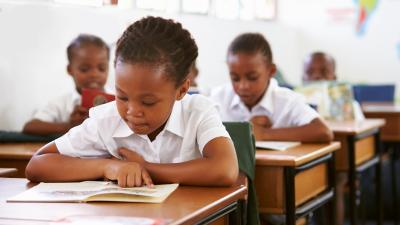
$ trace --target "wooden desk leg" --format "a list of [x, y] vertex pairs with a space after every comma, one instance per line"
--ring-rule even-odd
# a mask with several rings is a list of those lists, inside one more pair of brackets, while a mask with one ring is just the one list
[[394, 224], [397, 225], [399, 221], [398, 212], [400, 212], [400, 208], [398, 208], [398, 204], [397, 189], [397, 182], [396, 175], [397, 177], [396, 168], [396, 159], [400, 150], [400, 143], [394, 143], [392, 147], [391, 162], [391, 166], [392, 184], [393, 204], [393, 214]]
[[329, 165], [328, 163], [329, 169], [328, 171], [329, 175], [329, 179], [330, 187], [334, 190], [333, 192], [333, 196], [329, 204], [329, 220], [331, 225], [337, 225], [336, 216], [336, 172], [335, 164], [336, 154], [334, 151], [332, 157], [329, 161]]
[[296, 223], [296, 217], [295, 212], [296, 214], [295, 197], [295, 177], [296, 173], [295, 168], [291, 167], [285, 167], [285, 190], [286, 196], [285, 194], [285, 199], [286, 207], [285, 205], [286, 215], [286, 225], [295, 225]]
[[375, 148], [379, 158], [379, 160], [376, 166], [376, 190], [377, 218], [377, 223], [378, 225], [382, 225], [383, 223], [383, 210], [382, 191], [382, 164], [382, 153], [381, 155], [382, 150], [380, 136], [380, 132], [375, 133]]
[[357, 223], [357, 207], [358, 209], [356, 202], [357, 201], [356, 196], [356, 175], [355, 154], [355, 140], [354, 136], [350, 135], [348, 138], [348, 159], [349, 167], [348, 165], [349, 170], [348, 174], [349, 174], [349, 186], [350, 191], [349, 195], [350, 205], [349, 203], [350, 209], [349, 208], [350, 219], [350, 224], [352, 225], [356, 225]]

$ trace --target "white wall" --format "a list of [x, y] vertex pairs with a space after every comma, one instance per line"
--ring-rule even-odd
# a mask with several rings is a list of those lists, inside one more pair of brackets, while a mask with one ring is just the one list
[[[371, 20], [369, 29], [363, 37], [355, 36], [354, 25], [348, 22], [336, 24], [326, 19], [321, 19], [329, 1], [305, 0], [301, 1], [289, 0], [279, 0], [278, 17], [276, 21], [231, 21], [196, 15], [161, 15], [166, 17], [175, 18], [191, 31], [197, 42], [200, 52], [198, 63], [200, 71], [199, 84], [207, 88], [229, 81], [225, 61], [226, 50], [230, 41], [240, 32], [255, 31], [263, 33], [272, 45], [275, 61], [289, 80], [296, 85], [300, 82], [302, 59], [311, 50], [324, 50], [332, 53], [337, 60], [339, 77], [350, 81], [381, 82], [396, 82], [400, 88], [399, 72], [400, 68], [400, 59], [395, 50], [395, 45], [400, 42], [399, 16], [395, 14], [400, 10], [400, 0], [381, 0], [380, 8]], [[48, 100], [73, 88], [73, 82], [66, 72], [66, 47], [71, 40], [81, 32], [94, 34], [102, 37], [106, 42], [113, 44], [129, 23], [148, 14], [148, 12], [133, 10], [124, 10], [116, 8], [97, 8], [64, 6], [46, 3], [23, 3], [19, 1], [0, 1], [0, 130], [20, 130], [34, 109], [44, 105]], [[108, 85], [113, 88], [113, 71], [111, 71]], [[341, 3], [345, 0], [334, 0]]]

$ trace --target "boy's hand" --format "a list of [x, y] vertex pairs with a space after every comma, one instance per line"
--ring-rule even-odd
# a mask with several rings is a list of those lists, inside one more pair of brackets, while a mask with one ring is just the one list
[[252, 118], [251, 118], [250, 122], [252, 123], [253, 127], [253, 132], [256, 139], [257, 140], [263, 140], [263, 138], [261, 137], [265, 136], [265, 134], [272, 126], [272, 124], [270, 120], [267, 116], [256, 116]]
[[133, 187], [145, 185], [149, 187], [153, 187], [153, 183], [151, 178], [147, 171], [139, 164], [134, 162], [128, 162], [115, 160], [111, 160], [104, 166], [104, 178], [110, 180], [117, 180], [119, 187]]
[[134, 151], [124, 148], [119, 148], [118, 151], [119, 153], [125, 161], [134, 162], [138, 163], [143, 166], [146, 162], [143, 157]]
[[88, 116], [88, 109], [83, 107], [79, 105], [76, 105], [73, 111], [70, 116], [69, 124], [71, 128], [81, 124]]

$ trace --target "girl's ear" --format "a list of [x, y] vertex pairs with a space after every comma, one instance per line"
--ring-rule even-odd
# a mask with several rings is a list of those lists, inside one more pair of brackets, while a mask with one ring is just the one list
[[67, 70], [68, 74], [72, 76], [72, 71], [71, 64], [68, 64], [67, 66]]
[[277, 69], [275, 64], [273, 63], [272, 62], [269, 66], [269, 76], [271, 77], [275, 76]]
[[190, 81], [189, 79], [185, 79], [183, 83], [179, 86], [177, 91], [176, 100], [180, 100], [185, 96], [189, 89], [190, 85]]

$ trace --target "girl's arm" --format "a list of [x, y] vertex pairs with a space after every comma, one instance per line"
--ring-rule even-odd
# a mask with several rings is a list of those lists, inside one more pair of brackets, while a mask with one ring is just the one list
[[26, 177], [30, 180], [36, 182], [61, 182], [76, 181], [93, 180], [106, 178], [110, 180], [117, 180], [119, 185], [123, 187], [128, 186], [141, 186], [143, 182], [151, 187], [152, 183], [150, 177], [144, 169], [138, 163], [116, 160], [100, 158], [92, 159], [83, 159], [60, 154], [54, 142], [51, 142], [39, 150], [32, 158], [28, 164], [26, 170]]
[[127, 161], [135, 161], [143, 165], [156, 183], [178, 183], [186, 185], [213, 186], [230, 186], [234, 184], [238, 177], [238, 164], [234, 147], [232, 142], [229, 138], [219, 137], [212, 140], [206, 144], [203, 150], [203, 157], [198, 159], [180, 163], [161, 164], [145, 162], [142, 157], [133, 151], [125, 149], [120, 149], [120, 153]]
[[71, 127], [69, 123], [61, 123], [45, 122], [37, 119], [33, 119], [25, 124], [22, 132], [28, 134], [40, 135], [61, 134], [66, 133]]
[[290, 141], [313, 142], [328, 142], [333, 140], [333, 134], [331, 130], [327, 126], [320, 118], [316, 118], [309, 123], [305, 125], [297, 127], [283, 128], [269, 128], [257, 125], [253, 123], [253, 127], [255, 136], [257, 140], [261, 140], [268, 141], [266, 140], [281, 141]]

